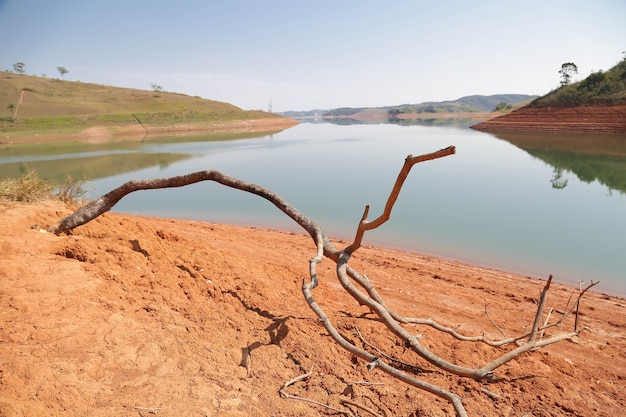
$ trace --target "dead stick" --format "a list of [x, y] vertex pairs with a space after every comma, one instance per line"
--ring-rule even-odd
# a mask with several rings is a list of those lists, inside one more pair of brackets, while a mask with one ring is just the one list
[[382, 417], [382, 416], [370, 408], [364, 405], [358, 403], [352, 400], [345, 397], [341, 397], [340, 400], [343, 403], [355, 406], [377, 417]]

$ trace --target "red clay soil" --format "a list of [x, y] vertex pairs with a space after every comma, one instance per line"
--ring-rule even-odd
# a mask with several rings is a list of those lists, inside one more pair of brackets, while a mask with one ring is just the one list
[[626, 133], [626, 104], [618, 105], [594, 105], [571, 107], [559, 107], [527, 106], [516, 110], [510, 113], [472, 126], [473, 129], [487, 131], [522, 131], [555, 132], [602, 133]]
[[[70, 234], [58, 236], [41, 231], [72, 211], [58, 201], [0, 206], [0, 417], [63, 416], [304, 416], [339, 415], [319, 404], [331, 406], [350, 416], [454, 416], [450, 404], [390, 377], [347, 353], [331, 339], [303, 298], [300, 287], [315, 248], [307, 235], [261, 229], [107, 213]], [[582, 300], [581, 336], [524, 355], [497, 369], [498, 382], [486, 383], [444, 374], [416, 356], [403, 342], [388, 332], [368, 309], [355, 302], [336, 280], [333, 261], [325, 260], [319, 267], [321, 283], [313, 294], [342, 334], [378, 356], [389, 355], [403, 361], [406, 372], [460, 394], [470, 416], [623, 416], [626, 409], [626, 300], [595, 292]], [[489, 318], [508, 336], [527, 330], [542, 283], [536, 279], [417, 254], [366, 246], [355, 253], [351, 265], [369, 276], [390, 307], [407, 316], [431, 317], [464, 333], [501, 337]], [[427, 327], [411, 325], [405, 328], [422, 336], [423, 345], [452, 362], [477, 367], [510, 349], [458, 341]], [[556, 319], [573, 289], [553, 284], [547, 304]], [[278, 391], [286, 382], [309, 371], [312, 375], [286, 388], [287, 393], [319, 403], [283, 398]], [[573, 326], [570, 316], [562, 329]], [[562, 330], [552, 328], [544, 338]], [[370, 345], [360, 342], [357, 330]]]

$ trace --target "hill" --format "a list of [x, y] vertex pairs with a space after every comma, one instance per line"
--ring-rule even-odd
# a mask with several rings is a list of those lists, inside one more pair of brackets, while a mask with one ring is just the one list
[[97, 126], [119, 131], [131, 128], [140, 132], [149, 132], [151, 128], [176, 125], [195, 125], [198, 130], [237, 125], [252, 120], [273, 119], [277, 124], [284, 123], [286, 127], [294, 124], [280, 116], [260, 111], [245, 111], [231, 104], [171, 92], [142, 90], [116, 87], [97, 84], [66, 81], [5, 72], [0, 74], [0, 131], [4, 137], [8, 134], [22, 136], [34, 134], [78, 133]]
[[[467, 113], [482, 114], [496, 111], [509, 110], [525, 104], [538, 96], [519, 94], [498, 94], [496, 95], [477, 95], [465, 96], [455, 100], [436, 102], [424, 102], [416, 104], [407, 104], [379, 107], [345, 107], [328, 110], [292, 111], [280, 113], [285, 116], [298, 119], [303, 118], [324, 118], [328, 119], [337, 118], [366, 119], [433, 118], [445, 116], [449, 117], [460, 116]], [[481, 118], [488, 118], [481, 114]]]
[[505, 131], [509, 130], [528, 131], [619, 133], [626, 133], [626, 59], [622, 61], [606, 72], [600, 71], [593, 73], [583, 80], [578, 82], [563, 86], [533, 101], [528, 105], [510, 113], [473, 126], [474, 129], [489, 131]]

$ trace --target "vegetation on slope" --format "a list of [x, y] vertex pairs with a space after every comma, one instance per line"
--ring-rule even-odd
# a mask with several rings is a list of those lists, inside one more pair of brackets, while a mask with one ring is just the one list
[[601, 104], [610, 105], [626, 103], [626, 58], [605, 72], [601, 70], [593, 73], [583, 80], [572, 84], [565, 84], [549, 93], [533, 101], [530, 105], [535, 107], [542, 106], [565, 106], [594, 105]]
[[274, 117], [280, 117], [261, 111], [245, 111], [231, 104], [158, 90], [151, 91], [107, 86], [103, 85], [59, 80], [12, 73], [0, 73], [0, 131], [56, 131], [67, 132], [80, 130], [93, 126], [118, 126], [138, 124], [162, 125], [176, 123], [225, 122]]

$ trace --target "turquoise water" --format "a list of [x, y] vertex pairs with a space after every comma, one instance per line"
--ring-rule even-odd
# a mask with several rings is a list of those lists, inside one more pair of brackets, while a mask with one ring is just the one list
[[[52, 172], [87, 172], [93, 180], [88, 186], [95, 197], [131, 179], [164, 177], [211, 169], [258, 184], [276, 192], [322, 226], [330, 236], [352, 239], [365, 205], [370, 204], [370, 220], [379, 215], [406, 156], [431, 152], [455, 144], [458, 154], [413, 166], [388, 223], [365, 236], [364, 244], [379, 244], [446, 257], [543, 278], [551, 274], [559, 281], [576, 285], [578, 281], [601, 281], [599, 290], [626, 296], [626, 189], [626, 137], [571, 137], [566, 143], [592, 143], [591, 151], [585, 147], [550, 145], [551, 137], [533, 136], [531, 145], [516, 137], [497, 136], [465, 128], [424, 126], [303, 124], [273, 135], [225, 141], [184, 138], [148, 141], [116, 149], [85, 149], [47, 153], [0, 148], [0, 175], [11, 176], [30, 168]], [[138, 192], [124, 198], [113, 211], [297, 230], [298, 226], [266, 201], [210, 182], [176, 189]]]

